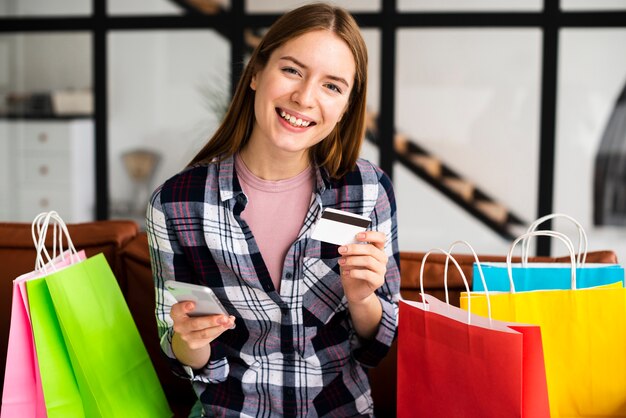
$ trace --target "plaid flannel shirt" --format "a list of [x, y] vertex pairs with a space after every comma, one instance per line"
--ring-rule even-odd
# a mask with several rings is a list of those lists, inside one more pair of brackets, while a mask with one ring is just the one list
[[[240, 215], [247, 201], [235, 173], [233, 157], [217, 162], [191, 167], [174, 176], [155, 191], [148, 207], [146, 223], [156, 289], [156, 314], [162, 349], [170, 361], [174, 373], [190, 379], [207, 415], [264, 417], [273, 416], [366, 416], [374, 414], [366, 368], [375, 366], [386, 354], [396, 334], [400, 278], [395, 201], [390, 180], [381, 170], [365, 160], [358, 160], [355, 170], [338, 180], [330, 180], [324, 169], [317, 169], [316, 184], [309, 209], [297, 240], [292, 244], [284, 261], [280, 292], [276, 291], [250, 229]], [[388, 236], [385, 251], [389, 258], [384, 285], [376, 291], [383, 309], [381, 322], [374, 338], [365, 342], [358, 337], [352, 324], [340, 279], [337, 246], [310, 239], [312, 229], [325, 207], [341, 209], [372, 218], [371, 229], [383, 232]], [[225, 332], [211, 343], [211, 357], [202, 370], [192, 370], [178, 362], [172, 352], [172, 321], [169, 315], [172, 304], [176, 302], [164, 288], [164, 281], [169, 279], [205, 285], [212, 288], [227, 310], [236, 317], [236, 328]]]

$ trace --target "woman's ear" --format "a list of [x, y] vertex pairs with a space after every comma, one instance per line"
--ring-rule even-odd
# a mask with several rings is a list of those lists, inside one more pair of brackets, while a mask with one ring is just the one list
[[252, 76], [250, 83], [250, 88], [254, 91], [256, 91], [257, 85], [257, 76], [258, 72]]

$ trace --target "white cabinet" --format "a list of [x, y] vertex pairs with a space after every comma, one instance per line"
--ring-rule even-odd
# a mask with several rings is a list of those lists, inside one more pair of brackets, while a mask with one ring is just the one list
[[95, 175], [93, 122], [87, 118], [76, 120], [24, 120], [16, 121], [10, 120], [0, 121], [0, 158], [2, 162], [0, 188], [0, 221], [12, 221], [31, 222], [36, 215], [43, 211], [55, 210], [67, 222], [85, 222], [95, 219]]

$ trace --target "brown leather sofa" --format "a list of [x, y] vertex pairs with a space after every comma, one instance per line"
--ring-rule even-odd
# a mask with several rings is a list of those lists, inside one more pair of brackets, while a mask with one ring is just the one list
[[[172, 375], [160, 352], [154, 316], [154, 293], [146, 235], [142, 233], [134, 222], [115, 220], [69, 225], [70, 234], [77, 249], [84, 249], [88, 257], [103, 252], [115, 274], [151, 358], [168, 399], [176, 417], [186, 417], [195, 400], [195, 396], [189, 383]], [[35, 253], [32, 241], [30, 224], [18, 223], [0, 223], [0, 359], [0, 378], [3, 383], [10, 319], [12, 279], [34, 269]], [[395, 417], [396, 389], [396, 349], [394, 345], [389, 354], [378, 367], [369, 371], [377, 417]], [[401, 256], [402, 296], [407, 299], [416, 299], [419, 293], [419, 274], [423, 253], [402, 252]], [[440, 254], [433, 254], [428, 260], [425, 270], [424, 284], [427, 293], [443, 299], [443, 272], [445, 257]], [[463, 287], [459, 274], [455, 269], [450, 269], [449, 286], [453, 303], [458, 304], [459, 294]], [[587, 262], [617, 262], [615, 254], [610, 251], [596, 251], [588, 255]], [[458, 255], [457, 260], [470, 281], [473, 257], [468, 255]], [[481, 261], [503, 261], [503, 256], [481, 256]], [[554, 258], [541, 258], [546, 261], [558, 260]]]

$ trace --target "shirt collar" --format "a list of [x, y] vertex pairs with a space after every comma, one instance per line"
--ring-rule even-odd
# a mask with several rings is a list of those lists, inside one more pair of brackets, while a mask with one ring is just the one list
[[219, 161], [219, 157], [216, 163], [218, 167], [218, 179], [220, 198], [222, 202], [232, 199], [243, 193], [243, 192], [235, 174], [234, 154]]

